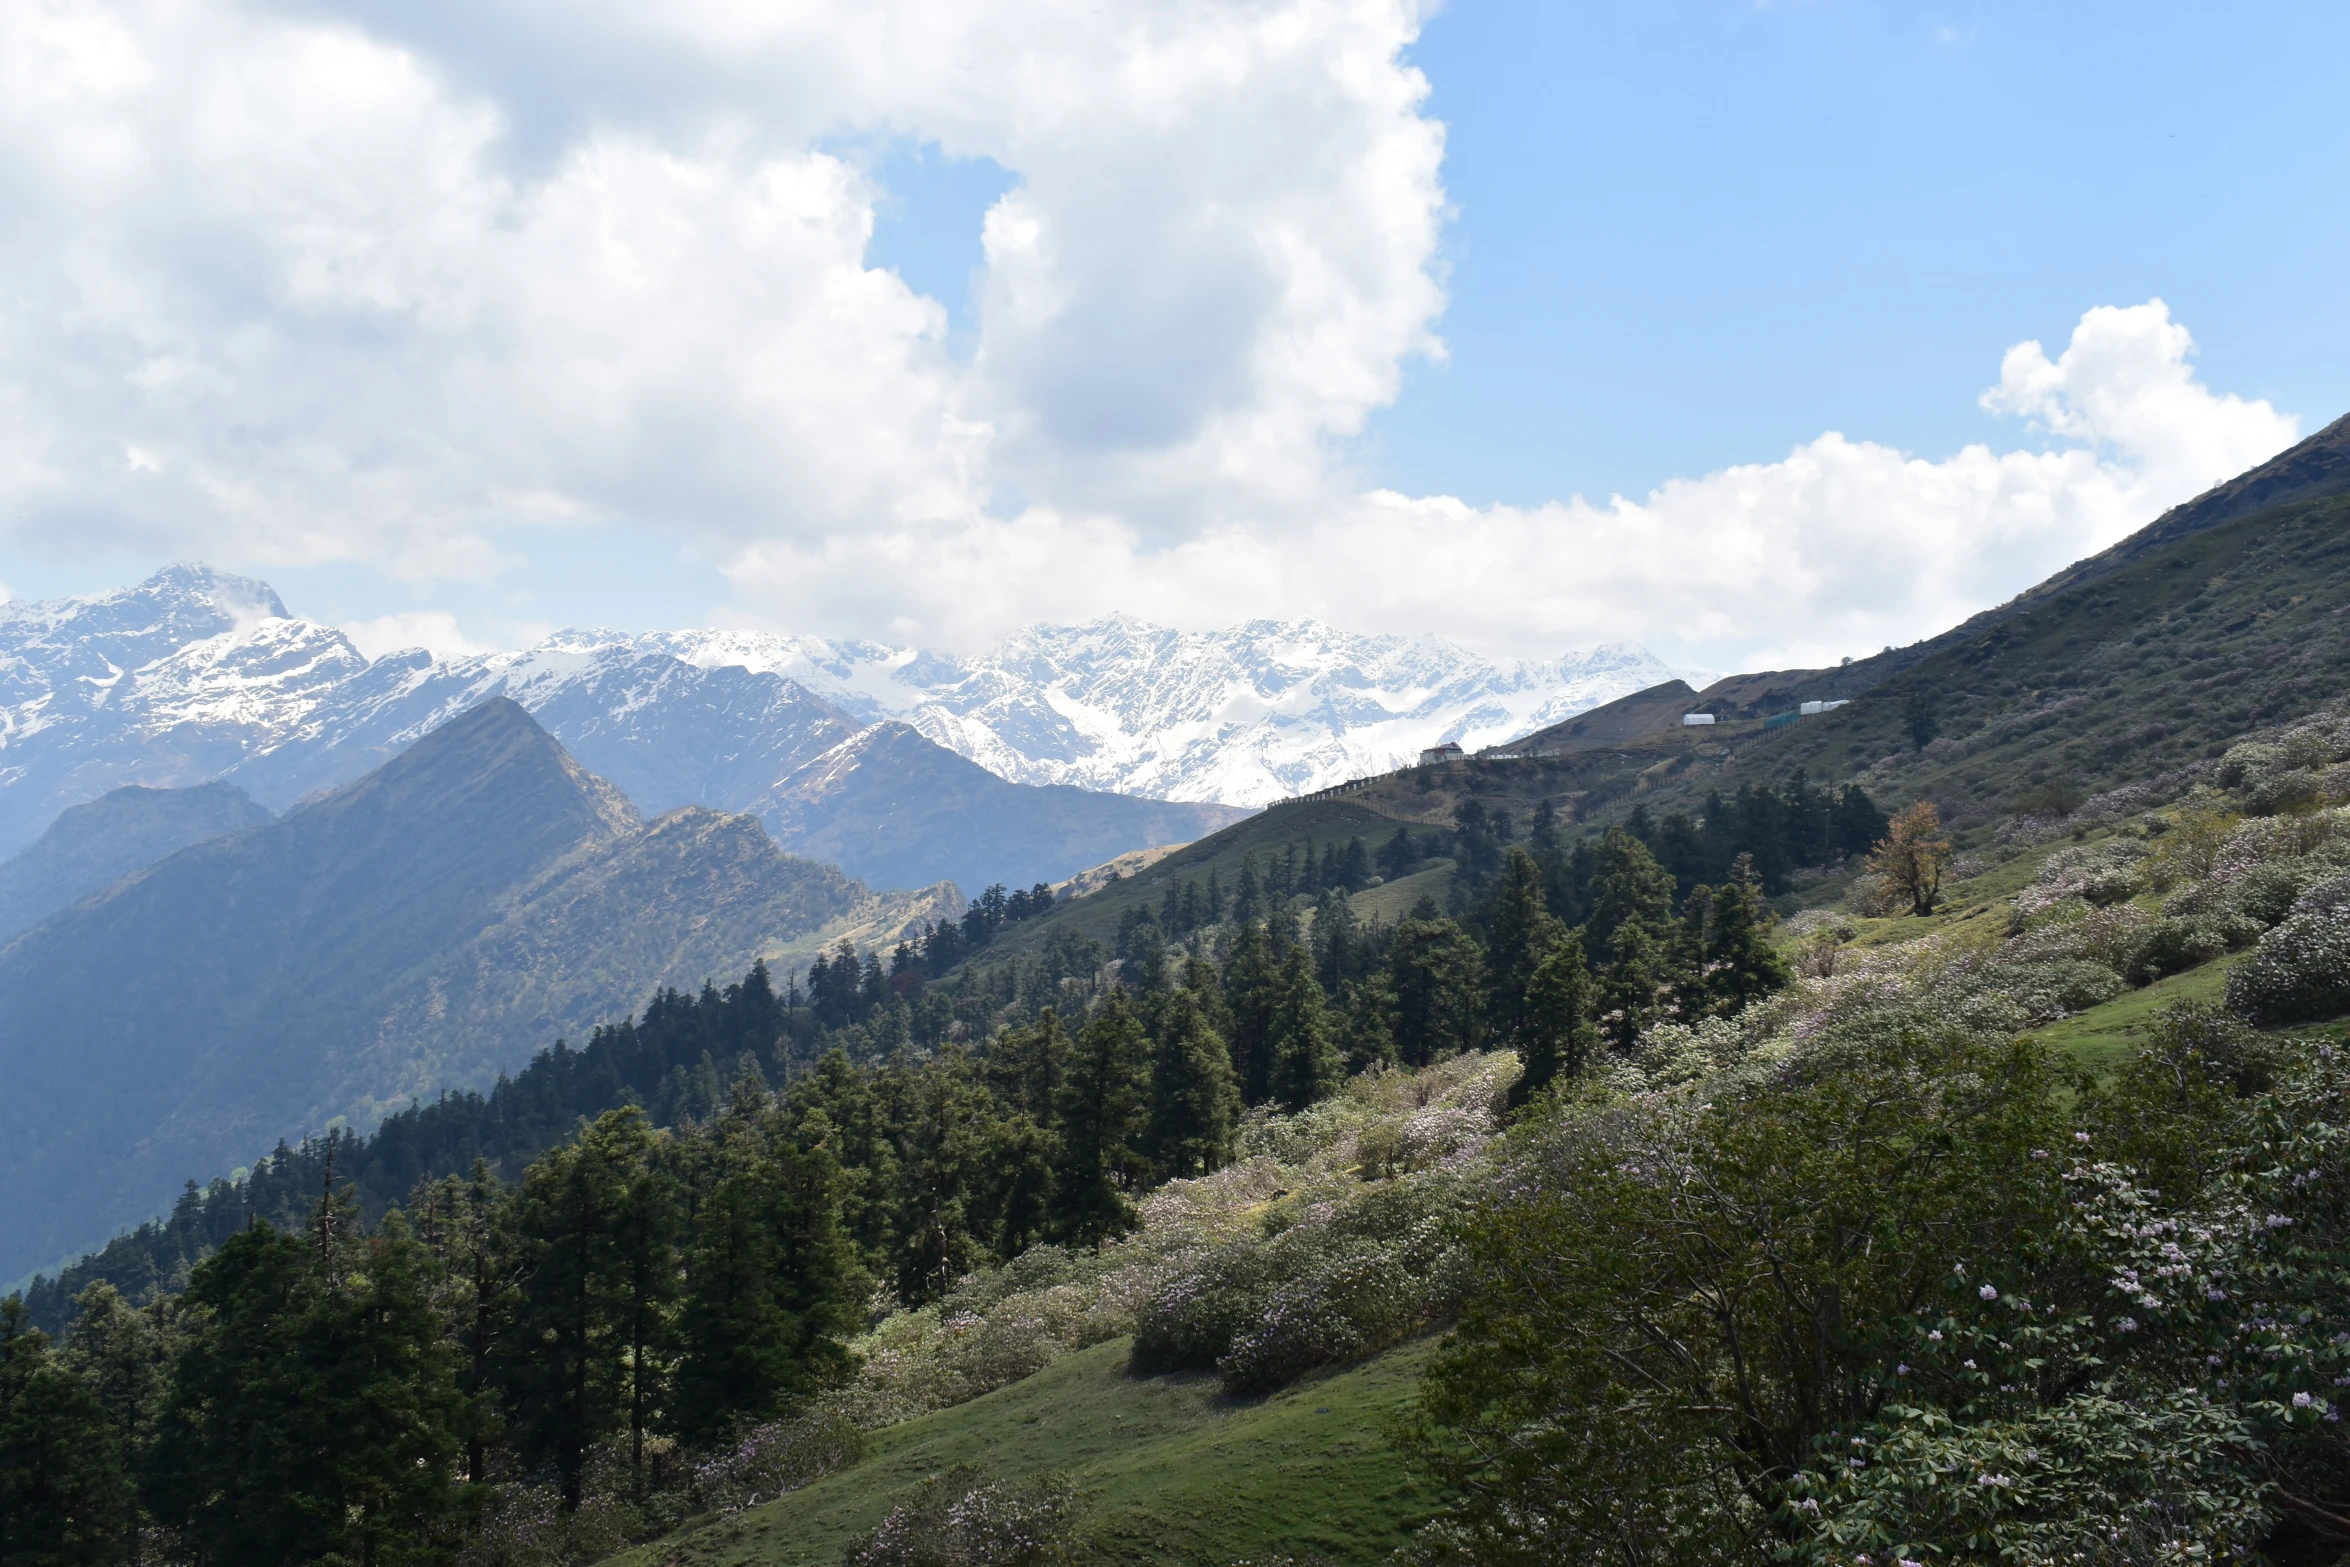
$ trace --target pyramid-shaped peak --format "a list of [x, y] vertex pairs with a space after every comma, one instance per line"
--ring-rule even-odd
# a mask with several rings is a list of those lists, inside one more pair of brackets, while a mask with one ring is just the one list
[[382, 767], [319, 801], [318, 809], [458, 810], [486, 803], [499, 812], [518, 811], [531, 816], [557, 816], [602, 830], [627, 832], [641, 819], [622, 791], [583, 768], [522, 705], [500, 694], [465, 709], [428, 732]]
[[238, 622], [291, 618], [290, 613], [272, 587], [263, 581], [223, 572], [201, 562], [176, 562], [160, 569], [133, 591], [143, 597], [188, 599], [211, 605]]

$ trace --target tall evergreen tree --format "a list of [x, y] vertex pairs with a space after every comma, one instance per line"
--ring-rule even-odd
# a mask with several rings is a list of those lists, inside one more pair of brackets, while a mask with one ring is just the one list
[[1242, 924], [1224, 967], [1222, 994], [1227, 1021], [1226, 1034], [1245, 1102], [1259, 1104], [1268, 1096], [1272, 1070], [1271, 1031], [1278, 969], [1269, 938], [1263, 927], [1253, 922]]
[[680, 1357], [668, 1410], [669, 1425], [692, 1445], [709, 1445], [739, 1424], [771, 1419], [840, 1378], [846, 1367], [845, 1339], [855, 1328], [864, 1277], [838, 1221], [837, 1170], [821, 1111], [801, 1121], [802, 1146], [772, 1111], [738, 1101], [717, 1130], [716, 1178], [700, 1206], [687, 1259], [689, 1284], [679, 1318]]
[[1784, 988], [1792, 978], [1787, 964], [1769, 940], [1770, 916], [1752, 876], [1736, 876], [1713, 892], [1703, 974], [1706, 998], [1711, 1010], [1725, 1016], [1750, 1003]]
[[1522, 1072], [1508, 1094], [1511, 1108], [1521, 1107], [1555, 1082], [1579, 1077], [1597, 1045], [1597, 993], [1584, 956], [1579, 932], [1564, 931], [1547, 945], [1529, 984], [1517, 1035]]
[[[134, 1308], [107, 1282], [89, 1285], [77, 1299], [77, 1315], [62, 1359], [97, 1398], [122, 1468], [133, 1476], [145, 1468], [176, 1342], [169, 1325], [175, 1303], [159, 1299], [146, 1309]], [[134, 1492], [126, 1485], [122, 1497], [123, 1510], [116, 1537], [125, 1545], [122, 1560], [136, 1567], [145, 1519]], [[0, 1548], [0, 1561], [9, 1559]]]
[[97, 1394], [58, 1357], [46, 1335], [33, 1327], [21, 1296], [0, 1300], [0, 1563], [32, 1567], [91, 1567], [123, 1560], [133, 1537], [132, 1493], [120, 1441]]
[[578, 1507], [587, 1452], [593, 1443], [621, 1428], [630, 1414], [634, 1388], [623, 1354], [632, 1326], [634, 1259], [622, 1241], [643, 1168], [651, 1158], [653, 1137], [640, 1112], [631, 1107], [603, 1114], [574, 1144], [544, 1154], [526, 1173], [515, 1212], [522, 1271], [518, 1300], [522, 1331], [508, 1335], [504, 1348], [508, 1400], [528, 1461], [552, 1461], [567, 1506]]
[[1416, 1069], [1449, 1055], [1476, 1048], [1481, 1041], [1479, 1006], [1482, 983], [1482, 961], [1474, 941], [1453, 921], [1436, 917], [1410, 917], [1396, 925], [1389, 950], [1389, 972], [1396, 1000], [1395, 1044], [1398, 1061]]
[[1148, 1111], [1142, 1149], [1157, 1174], [1172, 1179], [1194, 1178], [1219, 1168], [1229, 1159], [1241, 1106], [1227, 1045], [1214, 1030], [1196, 992], [1186, 989], [1170, 992], [1154, 1019]]
[[1132, 1228], [1139, 1221], [1128, 1193], [1141, 1181], [1147, 1167], [1140, 1148], [1145, 1130], [1149, 1040], [1122, 992], [1113, 988], [1080, 1032], [1061, 1091], [1058, 1116], [1059, 1160], [1056, 1172], [1056, 1232], [1065, 1244], [1095, 1246]]
[[1487, 920], [1485, 1015], [1492, 1044], [1517, 1051], [1523, 1056], [1530, 1046], [1525, 1034], [1529, 994], [1536, 969], [1564, 930], [1549, 911], [1539, 863], [1525, 848], [1508, 850]]
[[1594, 870], [1593, 905], [1586, 938], [1612, 962], [1618, 960], [1617, 931], [1629, 923], [1643, 927], [1650, 945], [1659, 940], [1671, 923], [1675, 898], [1674, 882], [1638, 836], [1622, 828], [1609, 828], [1597, 852]]
[[198, 1567], [241, 1567], [252, 1562], [393, 1563], [425, 1559], [453, 1510], [458, 1398], [435, 1298], [432, 1257], [394, 1218], [373, 1241], [354, 1241], [328, 1203], [309, 1238], [262, 1226], [233, 1237], [192, 1273], [185, 1299], [192, 1328], [176, 1361], [149, 1471], [149, 1503]]
[[1273, 1059], [1271, 1097], [1285, 1109], [1295, 1112], [1330, 1095], [1342, 1080], [1344, 1069], [1334, 1042], [1321, 988], [1315, 979], [1304, 947], [1292, 946], [1279, 972], [1270, 1031], [1270, 1052]]
[[1395, 1063], [1398, 1005], [1394, 982], [1388, 970], [1381, 968], [1370, 971], [1364, 978], [1343, 983], [1336, 998], [1337, 1046], [1348, 1070], [1355, 1073]]

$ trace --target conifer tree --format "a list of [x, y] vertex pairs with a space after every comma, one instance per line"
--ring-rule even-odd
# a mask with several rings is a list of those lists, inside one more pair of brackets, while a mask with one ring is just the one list
[[898, 1144], [892, 1273], [900, 1299], [914, 1306], [938, 1297], [979, 1264], [990, 1250], [987, 1201], [989, 1149], [984, 1095], [950, 1057], [897, 1074], [905, 1090]]
[[1528, 850], [1513, 847], [1507, 852], [1489, 915], [1485, 975], [1486, 981], [1485, 1014], [1492, 1043], [1525, 1054], [1531, 1045], [1525, 1034], [1529, 993], [1537, 967], [1564, 931], [1548, 910], [1540, 867]]
[[1389, 973], [1396, 1000], [1395, 1046], [1398, 1062], [1417, 1069], [1444, 1057], [1477, 1047], [1481, 1040], [1479, 1012], [1483, 964], [1474, 941], [1455, 922], [1435, 916], [1429, 906], [1396, 925], [1389, 951]]
[[120, 1442], [99, 1396], [55, 1352], [46, 1335], [33, 1327], [21, 1296], [0, 1300], [0, 1562], [42, 1567], [76, 1567], [121, 1561], [133, 1537], [133, 1497]]
[[1361, 979], [1344, 982], [1336, 999], [1338, 1048], [1349, 1072], [1363, 1072], [1381, 1064], [1393, 1065], [1397, 1057], [1396, 1035], [1398, 1006], [1393, 979], [1387, 969], [1375, 969]]
[[1381, 848], [1378, 854], [1378, 866], [1384, 879], [1392, 881], [1410, 873], [1416, 868], [1421, 855], [1407, 827], [1398, 826], [1395, 833]]
[[1630, 919], [1617, 926], [1613, 939], [1613, 960], [1604, 970], [1599, 983], [1599, 1004], [1607, 1038], [1619, 1049], [1630, 1050], [1641, 1032], [1660, 1017], [1664, 995], [1673, 975], [1670, 949], [1645, 920]]
[[1321, 988], [1312, 974], [1305, 948], [1292, 945], [1279, 972], [1269, 1032], [1272, 1061], [1271, 1097], [1289, 1111], [1301, 1110], [1333, 1093], [1343, 1078], [1343, 1066], [1336, 1050]]
[[1616, 932], [1628, 923], [1641, 926], [1651, 947], [1671, 923], [1675, 891], [1672, 877], [1658, 863], [1640, 838], [1622, 828], [1609, 828], [1597, 852], [1593, 880], [1593, 906], [1588, 925], [1588, 940], [1612, 962], [1620, 960]]
[[1261, 1103], [1268, 1096], [1272, 1070], [1271, 1033], [1277, 971], [1269, 939], [1261, 925], [1243, 923], [1225, 965], [1221, 994], [1226, 1015], [1225, 1031], [1245, 1103]]
[[983, 1066], [989, 1084], [1010, 1106], [1040, 1124], [1050, 1124], [1067, 1066], [1069, 1043], [1057, 1009], [1047, 1007], [1031, 1027], [1006, 1029], [988, 1046]]
[[1121, 991], [1113, 988], [1078, 1036], [1059, 1098], [1057, 1124], [1059, 1155], [1055, 1181], [1056, 1233], [1063, 1244], [1095, 1246], [1127, 1231], [1139, 1221], [1128, 1195], [1147, 1169], [1140, 1148], [1145, 1129], [1149, 1041]]
[[1786, 987], [1792, 977], [1787, 964], [1769, 940], [1770, 916], [1752, 876], [1738, 876], [1714, 890], [1705, 958], [1705, 990], [1713, 1011], [1725, 1016], [1752, 1002]]
[[433, 1258], [394, 1216], [373, 1240], [355, 1240], [330, 1198], [307, 1238], [262, 1225], [233, 1237], [192, 1272], [185, 1299], [192, 1330], [175, 1363], [149, 1469], [149, 1504], [200, 1567], [263, 1562], [396, 1562], [422, 1557], [456, 1504], [451, 1479], [458, 1452], [456, 1387], [436, 1302]]
[[716, 1178], [701, 1202], [687, 1259], [689, 1285], [679, 1318], [680, 1357], [667, 1415], [671, 1428], [693, 1445], [709, 1445], [739, 1425], [772, 1418], [837, 1380], [846, 1368], [845, 1337], [854, 1330], [863, 1279], [852, 1248], [838, 1226], [837, 1171], [821, 1111], [799, 1122], [804, 1144], [786, 1133], [779, 1116], [738, 1103], [716, 1130]]
[[1597, 1045], [1595, 986], [1585, 961], [1579, 933], [1566, 930], [1547, 945], [1530, 982], [1517, 1036], [1522, 1070], [1508, 1097], [1511, 1108], [1520, 1107], [1555, 1082], [1579, 1076]]
[[622, 1427], [631, 1408], [633, 1388], [622, 1358], [633, 1315], [630, 1282], [638, 1270], [621, 1237], [654, 1141], [641, 1113], [632, 1107], [606, 1112], [574, 1144], [548, 1151], [526, 1171], [515, 1212], [522, 1274], [518, 1303], [523, 1323], [504, 1343], [508, 1399], [527, 1460], [553, 1462], [567, 1506], [578, 1507], [587, 1451], [594, 1442]]
[[1226, 1042], [1214, 1030], [1196, 992], [1187, 989], [1169, 993], [1154, 1020], [1148, 1115], [1141, 1149], [1158, 1175], [1170, 1179], [1188, 1179], [1214, 1171], [1228, 1161], [1241, 1107]]
[[[61, 1358], [97, 1399], [122, 1468], [134, 1476], [145, 1466], [175, 1345], [167, 1324], [172, 1304], [160, 1300], [146, 1310], [132, 1307], [108, 1282], [90, 1284], [76, 1299], [77, 1315]], [[122, 1495], [122, 1514], [114, 1533], [124, 1546], [123, 1560], [134, 1565], [139, 1561], [143, 1511], [127, 1485]]]

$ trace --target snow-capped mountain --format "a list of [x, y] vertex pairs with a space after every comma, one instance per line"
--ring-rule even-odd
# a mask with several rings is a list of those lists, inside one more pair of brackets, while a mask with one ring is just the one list
[[1408, 764], [1424, 748], [1448, 739], [1474, 750], [1538, 729], [1677, 674], [1638, 646], [1611, 644], [1552, 660], [1494, 664], [1438, 639], [1352, 635], [1311, 620], [1257, 621], [1216, 632], [1182, 632], [1117, 615], [1081, 626], [1033, 626], [975, 657], [958, 658], [865, 643], [742, 632], [674, 632], [630, 639], [705, 667], [730, 664], [784, 674], [859, 717], [897, 717], [937, 742], [1016, 782], [1068, 784], [1151, 797], [1255, 805]]
[[292, 615], [266, 584], [181, 564], [135, 587], [79, 599], [0, 606], [0, 855], [29, 842], [63, 810], [123, 784], [184, 785], [228, 777], [273, 809], [363, 774], [454, 713], [501, 692], [527, 707], [583, 762], [653, 813], [690, 803], [753, 811], [781, 779], [876, 723], [893, 720], [1015, 784], [1059, 784], [1168, 801], [1253, 805], [1408, 763], [1420, 749], [1449, 738], [1473, 749], [1539, 728], [1674, 674], [1639, 647], [1613, 645], [1544, 662], [1495, 664], [1438, 640], [1348, 635], [1313, 621], [1255, 622], [1218, 632], [1177, 632], [1122, 615], [1075, 627], [1034, 626], [973, 657], [954, 657], [871, 643], [745, 631], [561, 632], [531, 649], [443, 661], [417, 650], [368, 661], [338, 630]]

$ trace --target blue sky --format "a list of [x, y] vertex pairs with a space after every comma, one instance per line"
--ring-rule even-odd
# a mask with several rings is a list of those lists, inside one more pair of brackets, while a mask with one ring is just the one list
[[[885, 36], [877, 85], [816, 87], [801, 57], [874, 48], [857, 24], [768, 39], [722, 4], [535, 48], [530, 9], [208, 4], [182, 56], [259, 99], [282, 90], [261, 61], [299, 55], [379, 83], [377, 120], [311, 100], [261, 104], [342, 161], [316, 190], [285, 174], [287, 219], [234, 194], [282, 151], [231, 147], [189, 176], [186, 222], [142, 210], [148, 311], [92, 331], [93, 290], [54, 259], [89, 248], [91, 200], [26, 200], [4, 236], [16, 266], [59, 269], [0, 356], [0, 408], [35, 409], [16, 487], [0, 486], [0, 580], [19, 598], [104, 588], [184, 554], [268, 576], [300, 613], [446, 641], [512, 642], [550, 625], [743, 622], [945, 643], [1116, 608], [1183, 623], [1309, 612], [1368, 631], [1434, 631], [1520, 654], [1627, 636], [1712, 664], [1828, 656], [1931, 631], [2350, 407], [2338, 63], [2350, 54], [2350, 11], [2312, 6], [1452, 3], [1417, 31], [1369, 0], [1303, 53], [1265, 52], [1200, 88], [1173, 20], [1143, 45], [1113, 30], [1055, 57], [1020, 4], [962, 7], [932, 69], [903, 31]], [[871, 219], [861, 259], [907, 289], [840, 307], [837, 265], [741, 237], [763, 195], [789, 180], [812, 226]], [[1687, 558], [1836, 556], [1875, 530], [1893, 566], [1928, 582], [1899, 602], [1817, 563], [1782, 585], [1760, 568], [1674, 596]], [[515, 255], [494, 242], [587, 186], [603, 227], [632, 241], [627, 267], [569, 266], [579, 226]], [[2026, 339], [2043, 343], [2055, 389], [1978, 403]], [[74, 155], [20, 127], [0, 173], [34, 191]], [[1122, 69], [1166, 97], [1149, 116], [1089, 90], [1083, 76]], [[414, 236], [496, 200], [515, 204], [418, 263]], [[1742, 487], [1703, 481], [1746, 463], [1775, 499], [1728, 534]], [[440, 137], [453, 151], [373, 191], [364, 171]], [[101, 125], [112, 109], [68, 81], [59, 103]], [[467, 294], [438, 279], [505, 272], [515, 287]], [[1385, 61], [1332, 87], [1318, 58]], [[2012, 469], [1940, 467], [1977, 442]], [[2162, 399], [2099, 415], [2151, 374]], [[1677, 505], [1608, 512], [1677, 480]], [[990, 269], [981, 229], [995, 208], [1005, 263]], [[2076, 341], [2098, 307], [2142, 307]], [[1749, 581], [1773, 609], [1725, 609]], [[1999, 512], [2020, 482], [2036, 511]], [[739, 242], [739, 270], [702, 263]]]

